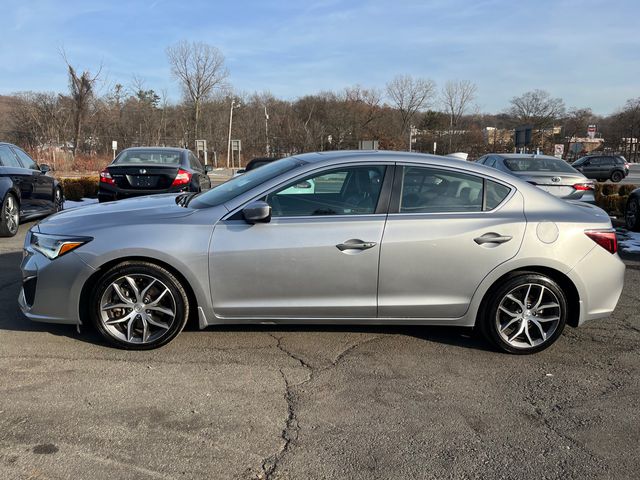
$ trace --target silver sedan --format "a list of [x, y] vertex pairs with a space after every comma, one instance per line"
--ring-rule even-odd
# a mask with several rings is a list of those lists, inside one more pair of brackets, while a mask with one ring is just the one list
[[111, 344], [128, 349], [151, 349], [165, 344], [177, 336], [191, 317], [202, 328], [216, 324], [262, 323], [267, 324], [301, 323], [439, 325], [476, 327], [499, 349], [513, 353], [532, 353], [550, 346], [561, 334], [566, 324], [576, 327], [590, 320], [606, 317], [614, 310], [623, 286], [624, 265], [617, 255], [616, 237], [606, 212], [589, 204], [565, 202], [513, 176], [479, 165], [435, 156], [381, 151], [310, 153], [283, 159], [235, 178], [207, 192], [143, 197], [58, 213], [34, 226], [26, 237], [22, 264], [23, 286], [18, 300], [25, 315], [35, 321], [74, 324], [92, 323]]

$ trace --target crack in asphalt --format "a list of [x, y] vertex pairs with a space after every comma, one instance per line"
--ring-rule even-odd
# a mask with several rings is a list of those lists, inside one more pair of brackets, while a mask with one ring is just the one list
[[[284, 382], [285, 390], [284, 397], [287, 404], [287, 414], [284, 427], [280, 435], [283, 443], [279, 451], [263, 460], [260, 467], [261, 471], [257, 478], [261, 480], [271, 480], [284, 456], [291, 450], [292, 443], [298, 440], [300, 429], [295, 406], [296, 403], [293, 388], [301, 386], [308, 383], [312, 380], [317, 369], [308, 363], [301, 357], [293, 352], [284, 347], [282, 343], [284, 336], [278, 337], [270, 332], [269, 335], [277, 341], [276, 347], [289, 357], [298, 362], [301, 367], [305, 368], [308, 372], [308, 377], [300, 382], [293, 384], [289, 381], [282, 367], [279, 370]], [[331, 361], [331, 365], [318, 370], [318, 372], [323, 372], [335, 367], [350, 353], [358, 347], [384, 337], [376, 336], [350, 345], [341, 352]]]

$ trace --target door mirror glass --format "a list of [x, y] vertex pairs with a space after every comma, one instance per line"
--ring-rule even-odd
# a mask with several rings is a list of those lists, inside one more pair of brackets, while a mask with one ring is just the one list
[[205, 165], [204, 170], [208, 173], [213, 171], [213, 166], [209, 165]]
[[268, 223], [271, 218], [271, 206], [267, 203], [263, 201], [256, 201], [249, 204], [243, 208], [242, 213], [244, 218], [246, 222], [252, 224], [259, 223]]
[[51, 170], [49, 166], [45, 164], [41, 164], [40, 167], [40, 171], [45, 174], [49, 172]]

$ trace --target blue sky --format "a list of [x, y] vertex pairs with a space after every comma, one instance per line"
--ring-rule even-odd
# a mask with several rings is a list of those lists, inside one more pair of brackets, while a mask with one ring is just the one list
[[181, 92], [171, 77], [165, 53], [166, 46], [182, 39], [203, 41], [217, 46], [225, 55], [232, 85], [238, 92], [269, 91], [277, 96], [291, 99], [323, 90], [337, 90], [355, 84], [380, 88], [398, 73], [433, 79], [441, 87], [447, 79], [470, 79], [478, 85], [478, 106], [485, 112], [503, 111], [511, 97], [538, 87], [564, 99], [568, 107], [592, 107], [596, 113], [609, 114], [630, 98], [640, 96], [640, 35], [636, 26], [640, 12], [639, 0], [543, 0], [305, 1], [232, 1], [180, 0], [130, 1], [108, 0], [2, 0], [3, 24], [0, 45], [0, 94], [29, 90], [65, 91], [67, 87], [65, 67], [59, 52], [64, 47], [70, 62], [81, 69], [95, 70], [102, 64], [103, 91], [116, 82], [129, 85], [134, 75], [145, 79], [145, 87], [167, 91], [171, 99], [178, 100]]

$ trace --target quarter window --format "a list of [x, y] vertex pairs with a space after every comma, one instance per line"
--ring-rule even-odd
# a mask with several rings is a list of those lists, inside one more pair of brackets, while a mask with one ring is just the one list
[[510, 188], [496, 182], [490, 180], [486, 180], [485, 187], [486, 194], [485, 203], [485, 210], [491, 210], [497, 207], [508, 195], [511, 189]]
[[327, 215], [359, 215], [375, 213], [382, 186], [382, 182], [386, 168], [385, 166], [360, 166], [337, 169], [298, 180], [267, 196], [265, 200], [272, 206], [272, 217], [310, 216]]

